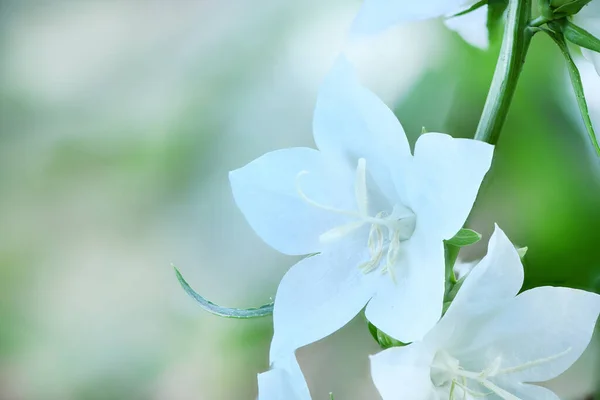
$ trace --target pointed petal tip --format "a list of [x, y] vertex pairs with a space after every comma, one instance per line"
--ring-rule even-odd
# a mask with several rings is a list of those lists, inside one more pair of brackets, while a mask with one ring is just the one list
[[503, 235], [504, 233], [504, 232], [499, 226], [497, 222], [494, 222], [494, 228], [493, 235], [494, 235], [498, 232], [502, 233]]
[[[503, 229], [501, 229], [497, 223], [494, 223], [494, 230], [490, 238], [490, 242], [488, 246], [489, 249], [492, 245], [496, 246], [506, 244], [506, 249], [509, 251], [514, 249], [514, 253], [518, 255], [517, 249], [516, 248], [506, 234]], [[513, 251], [510, 252], [513, 253]]]
[[237, 183], [237, 179], [240, 172], [244, 167], [240, 167], [242, 168], [235, 169], [228, 172], [228, 179], [233, 189], [233, 185]]

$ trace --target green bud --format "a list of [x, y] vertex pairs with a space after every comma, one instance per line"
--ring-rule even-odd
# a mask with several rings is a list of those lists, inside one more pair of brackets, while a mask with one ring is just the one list
[[550, 5], [553, 10], [554, 16], [559, 18], [573, 15], [578, 13], [584, 6], [588, 4], [592, 0], [551, 0]]
[[572, 0], [551, 0], [550, 2], [550, 6], [554, 9], [555, 9], [570, 3], [574, 1]]

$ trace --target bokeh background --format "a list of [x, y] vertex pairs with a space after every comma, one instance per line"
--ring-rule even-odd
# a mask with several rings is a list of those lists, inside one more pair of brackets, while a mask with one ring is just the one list
[[[311, 116], [318, 85], [344, 42], [344, 34], [359, 4], [358, 0], [305, 1], [130, 0], [110, 1], [0, 0], [0, 400], [255, 399], [257, 373], [266, 370], [271, 318], [248, 321], [224, 320], [201, 311], [179, 287], [170, 265], [177, 264], [193, 287], [218, 304], [241, 307], [262, 305], [274, 295], [279, 280], [295, 259], [277, 254], [258, 239], [235, 207], [228, 186], [227, 173], [270, 150], [291, 146], [312, 146]], [[526, 286], [565, 285], [600, 292], [600, 162], [593, 156], [575, 107], [560, 54], [546, 38], [536, 37], [490, 173], [468, 224], [488, 237], [496, 221], [518, 245], [527, 246]], [[407, 25], [345, 48], [367, 84], [395, 109], [413, 143], [423, 127], [462, 137], [473, 136], [491, 79], [498, 47], [486, 52], [473, 49], [436, 21]], [[378, 399], [369, 379], [367, 355], [378, 351], [360, 316], [348, 326], [327, 339], [298, 352], [315, 399], [326, 399], [332, 390], [338, 399]], [[550, 385], [566, 399], [579, 400], [591, 395], [600, 378], [598, 355], [592, 348], [574, 368]], [[588, 65], [581, 64], [595, 118], [600, 123], [600, 82]], [[460, 255], [467, 261], [482, 257], [486, 245], [478, 245]]]

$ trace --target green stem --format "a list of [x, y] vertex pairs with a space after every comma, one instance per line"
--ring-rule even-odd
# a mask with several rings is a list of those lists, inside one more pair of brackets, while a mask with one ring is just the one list
[[539, 27], [549, 22], [551, 22], [551, 20], [543, 16], [540, 16], [531, 21], [529, 25], [532, 27]]
[[474, 139], [487, 142], [492, 144], [496, 144], [503, 126], [515, 92], [517, 84], [531, 39], [532, 34], [528, 27], [531, 15], [531, 0], [509, 0], [507, 20], [502, 44], [495, 72], [481, 118]]

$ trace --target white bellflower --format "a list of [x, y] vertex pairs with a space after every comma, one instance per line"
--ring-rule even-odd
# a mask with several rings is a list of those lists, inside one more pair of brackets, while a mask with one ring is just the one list
[[431, 133], [420, 135], [412, 156], [404, 130], [391, 110], [371, 92], [359, 84], [353, 68], [344, 58], [340, 58], [324, 82], [319, 93], [313, 121], [314, 139], [319, 149], [293, 148], [270, 152], [229, 174], [235, 201], [252, 227], [265, 242], [286, 255], [310, 255], [293, 266], [282, 279], [276, 295], [274, 309], [274, 334], [270, 355], [272, 367], [286, 369], [296, 349], [326, 337], [346, 324], [366, 306], [366, 317], [382, 330], [400, 340], [407, 342], [419, 339], [435, 325], [441, 315], [444, 291], [444, 259], [443, 240], [450, 238], [462, 227], [472, 207], [482, 180], [491, 165], [493, 145], [467, 139], [455, 139], [445, 134]]
[[590, 342], [600, 310], [600, 296], [586, 291], [557, 287], [541, 287], [529, 290], [517, 295], [523, 283], [523, 270], [518, 253], [503, 232], [498, 227], [490, 241], [488, 253], [469, 275], [446, 314], [435, 328], [422, 339], [407, 346], [388, 349], [372, 357], [371, 362], [373, 380], [384, 400], [455, 400], [484, 398], [510, 400], [560, 400], [551, 390], [530, 383], [542, 382], [555, 378], [575, 362]]

